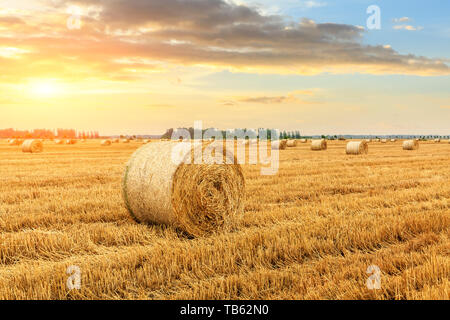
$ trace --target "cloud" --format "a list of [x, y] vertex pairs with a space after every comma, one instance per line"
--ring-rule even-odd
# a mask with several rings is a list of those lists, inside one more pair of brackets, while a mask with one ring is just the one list
[[259, 97], [249, 97], [239, 98], [239, 100], [237, 101], [248, 103], [268, 104], [272, 104], [291, 103], [295, 102], [298, 100], [294, 97], [290, 96], [261, 96]]
[[[411, 54], [400, 54], [390, 47], [363, 45], [364, 29], [357, 26], [333, 23], [320, 23], [307, 19], [294, 23], [279, 15], [262, 15], [256, 9], [219, 0], [193, 0], [189, 1], [175, 0], [76, 0], [68, 3], [48, 0], [48, 8], [34, 15], [29, 13], [25, 24], [13, 24], [8, 29], [8, 36], [0, 36], [0, 47], [20, 48], [29, 51], [2, 68], [3, 79], [14, 81], [33, 76], [54, 77], [55, 72], [62, 77], [73, 79], [98, 78], [117, 81], [139, 80], [151, 72], [162, 72], [172, 65], [208, 67], [258, 73], [272, 73], [312, 75], [324, 72], [337, 73], [350, 73], [435, 75], [450, 74], [450, 68], [445, 60], [432, 59]], [[67, 29], [68, 15], [66, 11], [68, 5], [77, 5], [83, 8], [97, 8], [82, 17], [82, 27], [79, 31]]]
[[323, 2], [313, 1], [302, 1], [300, 4], [300, 6], [308, 8], [312, 8], [323, 7], [327, 5], [327, 4]]
[[314, 95], [314, 90], [297, 90], [289, 93], [285, 95], [273, 96], [261, 96], [239, 97], [235, 99], [239, 102], [247, 103], [264, 104], [283, 104], [287, 103], [300, 104], [312, 104], [317, 102], [311, 102], [302, 100], [297, 97], [300, 96], [310, 96]]
[[407, 22], [412, 21], [412, 19], [408, 17], [403, 17], [399, 18], [395, 18], [394, 17], [393, 22], [399, 23], [397, 22]]
[[402, 30], [414, 31], [418, 31], [423, 30], [423, 26], [422, 28], [421, 26], [417, 27], [409, 25], [395, 25], [393, 28], [397, 30], [401, 30], [404, 29]]
[[450, 105], [444, 105], [439, 108], [443, 109], [450, 109]]

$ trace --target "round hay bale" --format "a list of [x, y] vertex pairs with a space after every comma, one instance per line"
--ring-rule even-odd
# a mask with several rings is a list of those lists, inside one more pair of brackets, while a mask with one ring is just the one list
[[302, 143], [306, 143], [309, 141], [306, 139], [300, 139], [299, 142]]
[[77, 143], [77, 140], [73, 139], [67, 139], [66, 142], [67, 145], [73, 145]]
[[389, 140], [392, 142], [396, 142], [398, 140], [394, 139]]
[[436, 143], [440, 143], [441, 141], [441, 139], [437, 138], [438, 139], [434, 139], [435, 144]]
[[403, 142], [403, 150], [415, 150], [419, 149], [419, 142], [416, 140], [407, 140]]
[[287, 141], [285, 140], [276, 140], [271, 142], [271, 149], [276, 150], [276, 149], [281, 150], [285, 150], [287, 147]]
[[149, 139], [145, 139], [141, 142], [145, 144], [150, 143], [150, 140]]
[[297, 145], [297, 140], [291, 139], [293, 140], [288, 140], [287, 143], [287, 147], [296, 147]]
[[24, 140], [18, 139], [11, 139], [9, 143], [9, 146], [18, 146], [22, 145], [23, 141]]
[[316, 151], [327, 150], [327, 141], [324, 139], [320, 139], [316, 140], [312, 140], [311, 145], [311, 150]]
[[60, 145], [64, 143], [64, 141], [59, 139], [55, 139], [57, 140], [54, 140], [55, 144], [56, 144]]
[[346, 150], [346, 154], [350, 155], [354, 155], [367, 154], [368, 152], [368, 143], [364, 140], [362, 141], [351, 141], [347, 143]]
[[381, 139], [381, 143], [387, 143], [387, 139]]
[[[223, 153], [224, 160], [232, 160], [235, 164], [214, 164], [208, 163], [194, 164], [194, 153], [204, 150], [205, 145], [188, 143], [182, 144], [174, 144], [170, 142], [160, 142], [144, 145], [135, 152], [127, 164], [123, 180], [123, 195], [126, 206], [132, 216], [139, 222], [163, 224], [174, 226], [194, 236], [199, 236], [212, 233], [218, 230], [227, 228], [231, 225], [235, 216], [243, 212], [243, 203], [245, 196], [245, 182], [241, 167], [231, 153]], [[174, 161], [172, 154], [173, 148], [177, 148], [176, 155], [180, 160]], [[187, 164], [185, 160], [190, 158], [192, 164]]]
[[114, 139], [112, 139], [112, 143], [119, 143], [120, 141], [120, 139], [116, 138]]
[[122, 139], [121, 142], [124, 143], [130, 143], [130, 140], [128, 139]]
[[110, 146], [112, 144], [111, 140], [107, 139], [106, 140], [102, 140], [101, 142], [101, 146]]
[[29, 140], [25, 140], [22, 145], [22, 152], [29, 153], [39, 153], [43, 151], [43, 142], [37, 139], [27, 139]]

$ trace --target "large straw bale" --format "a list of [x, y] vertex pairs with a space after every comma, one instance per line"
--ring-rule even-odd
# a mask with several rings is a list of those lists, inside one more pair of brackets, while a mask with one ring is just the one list
[[108, 139], [103, 140], [101, 142], [101, 146], [110, 146], [112, 143], [112, 141]]
[[275, 140], [271, 142], [271, 149], [276, 150], [285, 150], [287, 146], [287, 140]]
[[365, 140], [361, 141], [349, 141], [346, 147], [346, 153], [350, 155], [354, 155], [367, 154], [368, 152], [368, 143]]
[[324, 139], [318, 139], [316, 140], [312, 140], [311, 145], [311, 150], [315, 151], [326, 150], [327, 150], [327, 141]]
[[23, 141], [24, 140], [18, 139], [11, 139], [8, 144], [10, 145], [8, 146], [18, 146], [22, 145]]
[[289, 140], [287, 142], [287, 147], [296, 147], [297, 145], [297, 140], [293, 139]]
[[413, 140], [407, 140], [403, 142], [403, 146], [402, 146], [404, 150], [415, 150], [419, 149], [419, 141], [415, 139]]
[[29, 153], [39, 153], [43, 151], [43, 142], [37, 139], [27, 139], [29, 140], [25, 140], [22, 145], [22, 152]]
[[[245, 196], [245, 182], [241, 167], [231, 153], [223, 152], [223, 160], [229, 159], [234, 164], [215, 164], [204, 160], [199, 164], [194, 164], [194, 155], [205, 150], [206, 144], [188, 143], [157, 142], [144, 145], [135, 152], [127, 165], [123, 180], [123, 194], [126, 206], [133, 217], [140, 222], [172, 225], [192, 235], [197, 236], [212, 233], [218, 230], [226, 228], [233, 224], [234, 218], [243, 211], [243, 203]], [[191, 159], [191, 164], [185, 162]], [[176, 151], [174, 159], [174, 147]]]

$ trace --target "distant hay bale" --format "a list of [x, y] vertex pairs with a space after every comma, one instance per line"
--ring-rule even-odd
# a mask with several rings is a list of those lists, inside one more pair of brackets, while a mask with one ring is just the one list
[[403, 142], [403, 150], [415, 150], [419, 149], [419, 142], [416, 140], [407, 140]]
[[380, 139], [378, 138], [373, 140], [376, 142], [380, 142]]
[[441, 141], [441, 139], [437, 138], [438, 139], [434, 139], [435, 144], [436, 143], [440, 143]]
[[110, 146], [112, 144], [111, 140], [107, 139], [106, 140], [102, 140], [101, 142], [101, 146]]
[[346, 150], [346, 154], [350, 155], [354, 155], [367, 154], [368, 152], [368, 143], [364, 140], [362, 141], [351, 141], [347, 143]]
[[287, 140], [276, 140], [271, 142], [271, 149], [276, 150], [285, 150], [287, 146]]
[[66, 142], [67, 145], [73, 145], [77, 143], [77, 140], [73, 139], [67, 139]]
[[128, 139], [123, 139], [122, 138], [121, 143], [130, 143], [130, 140]]
[[300, 139], [299, 142], [302, 143], [306, 143], [309, 141], [306, 139]]
[[86, 141], [86, 139], [81, 139], [80, 141], [81, 143], [85, 143]]
[[371, 143], [372, 141], [372, 139], [366, 139], [364, 140], [368, 143]]
[[62, 145], [60, 144], [64, 144], [64, 141], [59, 139], [55, 139], [57, 140], [54, 140], [55, 144]]
[[150, 142], [150, 140], [149, 139], [145, 139], [141, 142], [145, 144], [146, 144]]
[[394, 139], [389, 140], [392, 142], [396, 142], [398, 140]]
[[27, 139], [29, 140], [25, 140], [22, 145], [22, 152], [29, 153], [39, 153], [43, 151], [43, 142], [37, 139]]
[[319, 139], [315, 140], [312, 140], [311, 145], [311, 150], [316, 151], [327, 150], [327, 141], [324, 139]]
[[291, 139], [293, 140], [288, 140], [287, 143], [287, 147], [296, 147], [297, 145], [297, 140]]
[[22, 145], [23, 141], [24, 140], [18, 139], [11, 139], [8, 144], [10, 145], [8, 146], [18, 146]]
[[113, 144], [114, 143], [119, 143], [120, 141], [120, 139], [116, 138], [111, 140]]
[[[193, 144], [189, 143], [181, 144], [174, 144], [170, 142], [157, 142], [144, 145], [135, 152], [127, 164], [123, 180], [123, 195], [126, 206], [132, 216], [139, 222], [164, 224], [174, 226], [194, 236], [201, 236], [230, 226], [237, 215], [243, 213], [243, 202], [245, 198], [245, 182], [241, 167], [231, 153], [223, 152], [224, 161], [231, 161], [235, 164], [211, 164], [211, 163], [187, 164], [185, 160], [190, 158], [192, 162], [194, 153], [203, 151], [207, 144]], [[177, 160], [172, 157], [172, 149], [177, 147], [176, 156]]]
[[387, 143], [387, 139], [381, 139], [381, 143]]

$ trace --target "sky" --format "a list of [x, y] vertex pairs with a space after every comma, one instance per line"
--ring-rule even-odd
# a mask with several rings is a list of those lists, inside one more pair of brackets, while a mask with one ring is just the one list
[[[172, 127], [192, 127], [195, 121], [202, 121], [204, 126], [224, 129], [265, 127], [283, 130], [298, 130], [304, 135], [327, 134], [450, 134], [450, 2], [439, 1], [287, 0], [82, 0], [72, 1], [50, 0], [0, 0], [0, 128], [32, 129], [37, 128], [74, 128], [78, 130], [98, 130], [102, 135], [125, 134], [159, 134]], [[375, 24], [378, 11], [367, 10], [374, 5], [379, 9], [379, 24]]]

